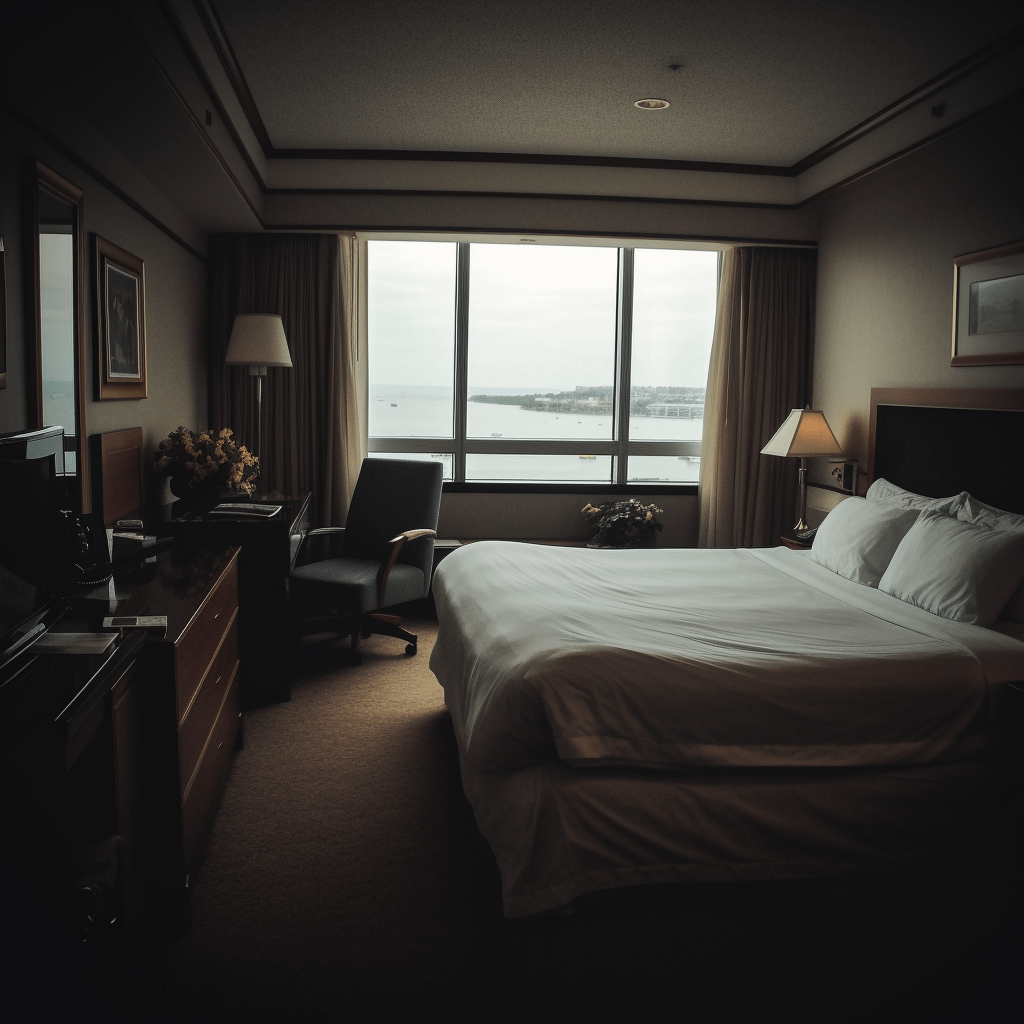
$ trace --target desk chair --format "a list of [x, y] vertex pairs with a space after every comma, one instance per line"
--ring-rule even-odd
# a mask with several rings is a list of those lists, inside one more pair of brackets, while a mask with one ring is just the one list
[[367, 458], [363, 461], [344, 528], [330, 527], [315, 529], [305, 535], [290, 577], [290, 602], [293, 638], [329, 629], [351, 637], [351, 664], [360, 664], [359, 641], [377, 633], [407, 640], [406, 655], [416, 654], [417, 636], [402, 628], [400, 616], [384, 613], [382, 609], [426, 597], [429, 593], [443, 473], [441, 462]]

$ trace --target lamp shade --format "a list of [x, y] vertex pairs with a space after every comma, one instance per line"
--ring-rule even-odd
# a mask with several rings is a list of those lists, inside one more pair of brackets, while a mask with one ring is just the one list
[[281, 317], [273, 314], [239, 314], [235, 318], [225, 358], [225, 365], [293, 367]]
[[808, 407], [804, 409], [793, 409], [765, 447], [761, 450], [761, 454], [789, 457], [825, 457], [842, 455], [842, 451], [821, 410], [812, 410]]

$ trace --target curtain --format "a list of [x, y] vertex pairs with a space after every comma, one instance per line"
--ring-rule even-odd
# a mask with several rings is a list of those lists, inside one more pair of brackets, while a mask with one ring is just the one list
[[794, 521], [797, 461], [759, 454], [792, 409], [804, 407], [810, 396], [816, 265], [816, 251], [765, 247], [738, 247], [725, 253], [706, 396], [699, 492], [700, 512], [699, 547], [748, 547], [777, 545], [779, 534], [792, 527]]
[[365, 445], [365, 430], [358, 429], [361, 415], [365, 418], [365, 398], [359, 385], [358, 288], [354, 286], [358, 271], [354, 239], [329, 234], [212, 235], [210, 239], [210, 325], [208, 355], [209, 406], [212, 428], [230, 427], [240, 442], [253, 445], [256, 437], [255, 381], [246, 367], [225, 366], [223, 361], [236, 313], [272, 313], [281, 314], [293, 364], [292, 368], [268, 368], [262, 387], [263, 422], [260, 490], [268, 494], [297, 495], [313, 491], [312, 516], [315, 525], [343, 522]]

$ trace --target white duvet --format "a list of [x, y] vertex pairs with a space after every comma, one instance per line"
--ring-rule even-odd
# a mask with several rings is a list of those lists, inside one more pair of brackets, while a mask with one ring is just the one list
[[1024, 644], [991, 630], [948, 621], [824, 570], [802, 553], [784, 549], [732, 550], [657, 549], [634, 551], [580, 549], [483, 541], [463, 547], [440, 563], [433, 584], [440, 626], [430, 665], [445, 691], [467, 770], [511, 771], [555, 759], [574, 767], [619, 766], [670, 770], [691, 767], [837, 767], [929, 764], [975, 756], [986, 749], [994, 684], [1024, 677]]

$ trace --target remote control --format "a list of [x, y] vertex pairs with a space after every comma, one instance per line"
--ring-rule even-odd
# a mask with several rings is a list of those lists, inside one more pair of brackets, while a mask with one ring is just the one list
[[105, 617], [103, 621], [104, 629], [144, 629], [158, 636], [165, 636], [167, 629], [167, 615], [150, 615], [148, 616], [113, 616]]

